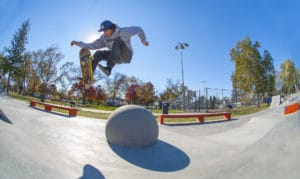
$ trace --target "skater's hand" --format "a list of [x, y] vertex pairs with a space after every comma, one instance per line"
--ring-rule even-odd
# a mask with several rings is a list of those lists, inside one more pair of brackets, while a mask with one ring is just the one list
[[143, 44], [146, 46], [149, 46], [149, 42], [147, 41], [146, 40]]
[[78, 42], [73, 40], [71, 43], [71, 46], [76, 45], [78, 45]]

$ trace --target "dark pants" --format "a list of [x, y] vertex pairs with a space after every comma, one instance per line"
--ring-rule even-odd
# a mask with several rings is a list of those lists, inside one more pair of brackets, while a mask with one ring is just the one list
[[70, 102], [70, 107], [73, 108], [75, 107], [75, 102], [70, 101], [72, 102]]
[[113, 45], [112, 50], [100, 50], [95, 52], [93, 56], [94, 58], [92, 66], [93, 68], [93, 74], [99, 62], [104, 61], [108, 62], [107, 63], [107, 68], [108, 66], [111, 70], [116, 64], [126, 63], [130, 63], [132, 56], [132, 51], [126, 46], [125, 42], [120, 39], [121, 38], [116, 38], [114, 41]]

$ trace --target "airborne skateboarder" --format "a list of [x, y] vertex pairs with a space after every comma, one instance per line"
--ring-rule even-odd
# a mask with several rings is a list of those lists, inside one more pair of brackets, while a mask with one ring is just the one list
[[[133, 49], [131, 45], [131, 36], [138, 35], [141, 41], [145, 46], [150, 45], [146, 38], [145, 34], [142, 28], [136, 26], [128, 27], [122, 27], [124, 28], [119, 27], [115, 24], [108, 20], [104, 20], [100, 25], [99, 32], [103, 32], [103, 35], [100, 36], [100, 38], [91, 43], [78, 42], [73, 40], [71, 43], [72, 46], [75, 45], [79, 46], [81, 48], [88, 48], [92, 50], [100, 49], [105, 47], [110, 50], [99, 50], [94, 53], [93, 58], [92, 67], [93, 73], [97, 65], [98, 65], [100, 69], [106, 76], [110, 75], [113, 68], [116, 64], [126, 63], [130, 63], [133, 55]], [[103, 60], [107, 62], [107, 66], [105, 67], [98, 63]]]

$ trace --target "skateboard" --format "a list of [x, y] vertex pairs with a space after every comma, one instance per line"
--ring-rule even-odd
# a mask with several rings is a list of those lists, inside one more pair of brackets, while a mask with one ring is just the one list
[[86, 88], [90, 88], [88, 87], [92, 86], [95, 81], [92, 69], [92, 64], [93, 58], [89, 49], [87, 48], [82, 48], [80, 51], [79, 56], [80, 60], [80, 64], [81, 68], [82, 76], [81, 78], [78, 78], [80, 82], [82, 82], [85, 87]]

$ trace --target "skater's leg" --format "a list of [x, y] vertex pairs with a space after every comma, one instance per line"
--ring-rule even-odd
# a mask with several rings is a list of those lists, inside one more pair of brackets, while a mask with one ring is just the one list
[[121, 51], [120, 56], [119, 54], [119, 59], [118, 63], [130, 63], [130, 62], [132, 58], [132, 51], [125, 43], [125, 42], [120, 39], [119, 39], [116, 44], [116, 45], [120, 47]]
[[126, 45], [124, 41], [122, 41], [120, 37], [114, 40], [114, 43], [111, 52], [109, 56], [109, 58], [107, 62], [107, 67], [111, 68], [112, 69], [115, 65], [117, 63], [129, 63], [132, 57], [132, 52]]
[[102, 65], [99, 65], [100, 70], [106, 75], [108, 76], [110, 75], [113, 68], [118, 62], [118, 64], [123, 63], [129, 63], [131, 60], [132, 56], [132, 52], [120, 38], [120, 37], [116, 39], [115, 38], [113, 46], [111, 51], [107, 51], [107, 58], [103, 58], [101, 59], [107, 61], [107, 67], [103, 67]]
[[96, 51], [93, 56], [94, 59], [93, 60], [92, 64], [93, 74], [99, 62], [103, 60], [106, 61], [108, 60], [106, 59], [108, 59], [110, 55], [110, 51], [106, 50], [102, 50], [100, 51]]

